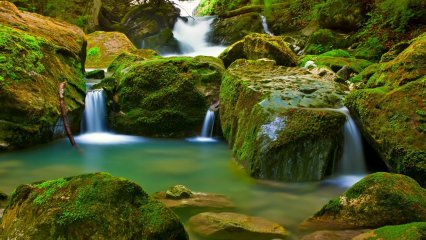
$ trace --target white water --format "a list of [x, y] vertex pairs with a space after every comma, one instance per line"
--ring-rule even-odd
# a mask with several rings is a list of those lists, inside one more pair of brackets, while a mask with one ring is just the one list
[[354, 121], [350, 116], [349, 111], [345, 106], [339, 109], [340, 112], [344, 113], [347, 118], [347, 120], [344, 126], [344, 144], [343, 155], [338, 169], [338, 173], [345, 175], [359, 175], [366, 174], [366, 167], [365, 163], [364, 154], [361, 135]]
[[214, 111], [213, 111], [209, 109], [206, 114], [203, 125], [201, 135], [201, 137], [211, 138], [213, 136], [213, 132], [215, 116]]
[[273, 36], [275, 35], [271, 32], [270, 31], [267, 23], [266, 18], [265, 16], [261, 15], [262, 24], [264, 32], [269, 35]]
[[106, 113], [105, 94], [103, 90], [93, 90], [87, 92], [85, 100], [85, 106], [84, 117], [86, 133], [103, 132], [107, 131], [106, 124]]

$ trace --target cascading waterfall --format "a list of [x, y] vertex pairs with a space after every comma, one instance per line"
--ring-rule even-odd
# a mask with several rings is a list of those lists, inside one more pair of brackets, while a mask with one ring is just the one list
[[103, 132], [107, 131], [106, 124], [106, 113], [105, 94], [103, 90], [93, 90], [87, 92], [85, 100], [84, 123], [86, 133]]
[[349, 111], [346, 107], [343, 107], [338, 110], [347, 116], [347, 120], [344, 126], [344, 147], [343, 154], [338, 170], [338, 174], [349, 175], [366, 174], [366, 169], [363, 149], [361, 135], [354, 121], [350, 116]]
[[270, 31], [267, 23], [266, 18], [265, 16], [261, 15], [261, 19], [264, 32], [269, 35], [273, 36], [275, 35], [271, 32]]
[[201, 133], [201, 137], [207, 138], [211, 138], [213, 136], [213, 132], [215, 116], [214, 111], [213, 111], [209, 109], [206, 114], [203, 125], [202, 131]]

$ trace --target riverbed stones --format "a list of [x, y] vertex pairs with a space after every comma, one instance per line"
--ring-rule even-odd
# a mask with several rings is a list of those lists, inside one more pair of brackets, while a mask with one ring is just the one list
[[59, 84], [65, 81], [65, 101], [71, 128], [75, 131], [79, 129], [81, 114], [83, 110], [85, 91], [85, 84], [83, 78], [83, 69], [86, 52], [86, 41], [83, 31], [76, 26], [44, 16], [18, 10], [14, 5], [6, 1], [0, 1], [0, 104], [1, 108], [0, 115], [0, 150], [7, 150], [20, 148], [51, 140], [54, 138], [55, 126], [60, 117], [59, 104]]
[[332, 200], [313, 216], [305, 221], [301, 226], [302, 228], [313, 229], [344, 229], [373, 228], [388, 225], [395, 225], [426, 220], [426, 190], [419, 185], [416, 181], [409, 177], [404, 175], [380, 172], [369, 175], [357, 183], [349, 189], [341, 196]]
[[342, 85], [324, 78], [315, 71], [302, 68], [290, 68], [276, 65], [272, 60], [247, 60], [241, 59], [236, 61], [227, 69], [222, 80], [220, 96], [220, 118], [224, 136], [232, 149], [236, 160], [245, 167], [246, 171], [255, 178], [289, 181], [310, 181], [323, 179], [326, 174], [331, 173], [335, 163], [340, 159], [343, 141], [343, 128], [346, 118], [342, 113], [330, 110], [330, 108], [338, 108], [345, 93]]
[[157, 199], [169, 207], [176, 211], [188, 212], [195, 213], [199, 213], [205, 211], [218, 211], [226, 209], [231, 209], [235, 207], [232, 201], [225, 196], [217, 194], [211, 193], [194, 192], [182, 185], [176, 185], [164, 192], [157, 192], [153, 197]]
[[189, 223], [190, 229], [195, 233], [201, 236], [208, 238], [220, 240], [244, 240], [248, 239], [255, 240], [286, 239], [290, 234], [279, 224], [260, 217], [254, 217], [236, 213], [228, 212], [217, 213], [209, 212], [201, 213], [190, 218]]
[[268, 34], [250, 34], [243, 38], [242, 40], [235, 43], [226, 49], [219, 56], [223, 61], [226, 67], [227, 67], [233, 62], [238, 59], [244, 59], [255, 60], [265, 58], [275, 60], [278, 65], [289, 66], [296, 66], [297, 62], [297, 58], [296, 54], [292, 51], [284, 40], [280, 37], [267, 35]]
[[167, 240], [188, 239], [186, 232], [178, 217], [161, 203], [148, 196], [140, 186], [126, 179], [114, 177], [106, 173], [95, 173], [71, 177], [39, 182], [19, 186], [12, 195], [9, 204], [4, 213], [2, 221], [0, 235], [4, 238], [20, 238], [24, 236], [28, 239], [163, 239]]
[[85, 68], [107, 68], [118, 55], [124, 52], [128, 52], [136, 49], [132, 42], [122, 33], [117, 32], [108, 32], [98, 31], [87, 35], [88, 42], [87, 51], [86, 61]]
[[407, 175], [415, 179], [424, 187], [426, 186], [426, 107], [425, 99], [426, 95], [426, 47], [426, 33], [412, 40], [409, 45], [394, 58], [365, 69], [357, 80], [363, 83], [363, 88], [352, 92], [347, 96], [345, 104], [349, 109], [364, 136], [369, 143], [379, 154], [388, 167], [390, 171]]

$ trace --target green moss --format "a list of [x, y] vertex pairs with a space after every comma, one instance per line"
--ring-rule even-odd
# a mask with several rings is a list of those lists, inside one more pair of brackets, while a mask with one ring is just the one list
[[99, 47], [94, 47], [90, 48], [87, 52], [87, 56], [95, 56], [99, 54], [100, 54], [100, 50]]
[[390, 226], [386, 226], [372, 231], [375, 236], [369, 237], [368, 240], [377, 240], [381, 239], [392, 240], [419, 240], [423, 239], [426, 235], [426, 222], [416, 222], [402, 225]]
[[56, 180], [46, 181], [42, 183], [34, 185], [34, 187], [42, 190], [43, 192], [38, 194], [36, 198], [34, 199], [34, 203], [40, 205], [46, 202], [58, 189], [63, 187], [66, 183], [67, 185], [67, 180], [66, 180], [62, 178]]
[[329, 51], [322, 54], [320, 56], [334, 57], [351, 58], [352, 58], [351, 54], [348, 52], [344, 50], [339, 49], [335, 49], [330, 51]]
[[[326, 66], [336, 72], [342, 68], [342, 67], [347, 66], [356, 73], [359, 73], [372, 64], [372, 62], [366, 60], [353, 58], [341, 57], [333, 57], [328, 55], [334, 54], [333, 52], [329, 54], [324, 54], [316, 56], [312, 55], [306, 55], [299, 60], [299, 66], [305, 66], [307, 61], [314, 61], [317, 66], [320, 67]], [[333, 51], [337, 54], [343, 54], [339, 51]]]

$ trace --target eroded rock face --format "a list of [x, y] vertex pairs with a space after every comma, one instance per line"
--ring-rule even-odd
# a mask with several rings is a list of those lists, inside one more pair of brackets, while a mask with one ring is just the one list
[[69, 116], [70, 124], [74, 131], [78, 130], [85, 97], [85, 84], [83, 78], [83, 69], [86, 52], [86, 41], [83, 31], [75, 26], [36, 14], [20, 11], [11, 3], [4, 1], [0, 1], [0, 73], [0, 103], [1, 107], [0, 116], [0, 149], [14, 149], [52, 140], [56, 131], [55, 125], [60, 117], [59, 104], [59, 82], [66, 82], [65, 89], [65, 100]]
[[[219, 59], [211, 57], [195, 57], [156, 58], [144, 61], [139, 56], [125, 54], [118, 57], [109, 68], [114, 72], [113, 79], [107, 79], [101, 84], [107, 90], [108, 96], [115, 103], [112, 107], [112, 127], [116, 131], [147, 136], [169, 137], [174, 136], [193, 136], [198, 133], [209, 105], [217, 101], [222, 74], [224, 70], [223, 64]], [[125, 61], [120, 63], [120, 59]]]
[[291, 50], [287, 44], [281, 37], [271, 36], [264, 34], [249, 34], [242, 40], [235, 43], [226, 49], [219, 57], [223, 60], [226, 67], [227, 67], [233, 62], [238, 59], [246, 59], [253, 60], [265, 58], [275, 60], [278, 65], [289, 66], [296, 66], [297, 62], [297, 57], [295, 53]]
[[278, 224], [263, 218], [257, 217], [253, 217], [235, 213], [227, 212], [220, 213], [204, 212], [190, 218], [189, 223], [191, 230], [197, 234], [208, 238], [224, 240], [242, 240], [246, 239], [261, 240], [267, 240], [275, 238], [282, 239], [288, 238], [289, 234], [283, 227]]
[[387, 173], [374, 173], [366, 177], [349, 189], [341, 196], [332, 200], [311, 218], [307, 220], [302, 224], [302, 228], [315, 229], [341, 229], [370, 228], [407, 223], [426, 220], [426, 190], [421, 187], [416, 181], [409, 177], [404, 175]]
[[426, 82], [426, 34], [411, 41], [409, 45], [395, 57], [389, 57], [383, 62], [372, 66], [364, 70], [359, 77], [359, 81], [363, 81], [365, 88], [349, 93], [345, 104], [360, 127], [361, 131], [368, 141], [380, 155], [392, 172], [405, 174], [414, 178], [424, 187], [426, 182], [426, 106], [424, 101], [426, 94], [425, 86]]
[[227, 69], [222, 80], [220, 99], [220, 117], [224, 136], [232, 148], [237, 161], [241, 163], [250, 175], [257, 178], [291, 181], [319, 180], [332, 170], [334, 163], [340, 159], [342, 147], [343, 128], [346, 118], [343, 114], [329, 109], [339, 107], [344, 93], [344, 86], [322, 77], [322, 72], [311, 71], [301, 68], [288, 68], [275, 65], [273, 61], [267, 60], [244, 60], [240, 59], [235, 62]]
[[6, 209], [2, 220], [0, 236], [9, 238], [30, 239], [147, 239], [183, 240], [189, 239], [178, 217], [161, 203], [148, 196], [141, 187], [134, 183], [124, 179], [114, 177], [106, 173], [91, 174], [34, 183], [19, 186], [11, 197], [10, 203]]
[[87, 55], [85, 67], [88, 68], [107, 68], [118, 55], [124, 52], [128, 52], [136, 49], [132, 43], [123, 33], [117, 32], [108, 32], [98, 31], [87, 35], [88, 40]]

